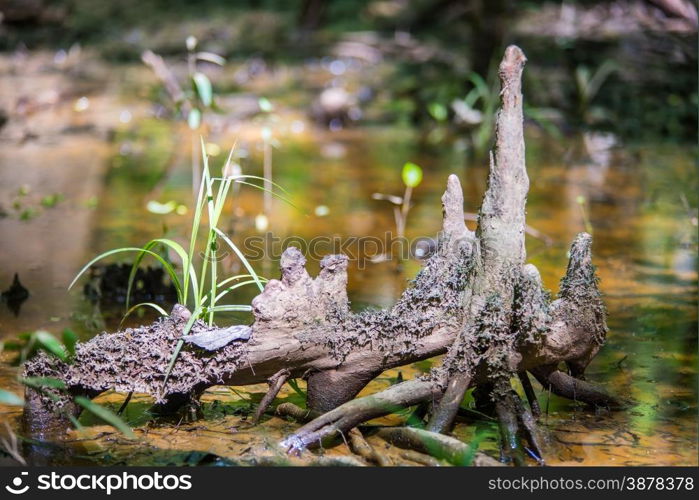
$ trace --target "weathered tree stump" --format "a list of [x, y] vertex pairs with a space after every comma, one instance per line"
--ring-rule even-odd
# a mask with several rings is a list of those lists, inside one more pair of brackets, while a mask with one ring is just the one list
[[[180, 354], [168, 380], [164, 385], [168, 363], [182, 332], [187, 311], [177, 306], [172, 315], [149, 326], [99, 336], [78, 345], [74, 360], [68, 364], [43, 354], [26, 363], [25, 376], [56, 377], [66, 382], [70, 395], [54, 401], [26, 388], [25, 423], [35, 432], [46, 424], [68, 425], [68, 416], [78, 412], [71, 399], [78, 394], [93, 397], [106, 390], [152, 394], [162, 409], [172, 409], [196, 399], [207, 388], [214, 385], [249, 385], [270, 380], [271, 391], [277, 391], [286, 379], [304, 377], [308, 383], [308, 407], [322, 414], [281, 443], [291, 451], [300, 451], [331, 435], [347, 432], [364, 421], [425, 401], [433, 403], [428, 431], [448, 432], [466, 390], [477, 386], [487, 394], [501, 423], [504, 455], [516, 463], [524, 463], [521, 439], [528, 441], [530, 453], [540, 459], [535, 419], [513, 390], [509, 381], [518, 374], [528, 388], [527, 371], [555, 394], [600, 406], [620, 406], [619, 400], [581, 379], [585, 369], [606, 339], [605, 311], [591, 259], [591, 236], [581, 232], [572, 244], [569, 263], [556, 300], [551, 301], [535, 266], [526, 263], [525, 237], [525, 205], [529, 185], [524, 152], [521, 76], [526, 59], [519, 47], [509, 46], [500, 65], [501, 107], [497, 117], [495, 149], [490, 162], [490, 174], [476, 233], [464, 226], [463, 193], [457, 176], [450, 175], [443, 198], [443, 226], [435, 253], [391, 309], [351, 313], [347, 297], [347, 257], [338, 254], [324, 257], [318, 277], [308, 276], [303, 255], [295, 248], [288, 248], [281, 258], [281, 280], [270, 280], [262, 293], [253, 300], [252, 337], [246, 341], [235, 341], [212, 353], [187, 345]], [[446, 353], [443, 364], [424, 377], [400, 383], [382, 392], [359, 399], [353, 399], [364, 386], [384, 370]], [[204, 333], [208, 327], [199, 321], [191, 333]], [[535, 405], [533, 391], [526, 390], [532, 409]], [[558, 369], [566, 363], [569, 374]]]

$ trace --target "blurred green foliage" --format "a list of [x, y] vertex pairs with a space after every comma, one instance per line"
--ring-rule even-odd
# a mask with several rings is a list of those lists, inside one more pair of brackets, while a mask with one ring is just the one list
[[[76, 42], [95, 45], [105, 58], [136, 61], [144, 48], [166, 55], [180, 55], [182, 40], [190, 34], [200, 39], [204, 50], [211, 50], [231, 59], [259, 56], [270, 62], [321, 57], [331, 54], [334, 44], [350, 32], [376, 33], [385, 60], [391, 68], [385, 79], [390, 83], [381, 89], [381, 120], [430, 127], [430, 142], [437, 143], [449, 138], [453, 132], [475, 143], [476, 153], [489, 147], [487, 134], [452, 126], [455, 116], [452, 103], [468, 94], [475, 75], [492, 84], [492, 71], [507, 43], [519, 43], [530, 58], [524, 86], [530, 118], [547, 131], [605, 130], [613, 132], [628, 142], [642, 142], [655, 137], [685, 142], [696, 142], [697, 118], [697, 35], [645, 30], [602, 34], [594, 39], [545, 35], [523, 35], [515, 28], [522, 16], [545, 9], [545, 3], [531, 1], [383, 0], [379, 1], [353, 0], [253, 0], [230, 2], [211, 0], [121, 0], [117, 2], [94, 2], [90, 0], [34, 0], [46, 8], [17, 22], [6, 15], [0, 48], [13, 49], [23, 44], [31, 49], [42, 45], [61, 48]], [[589, 0], [566, 1], [567, 7], [590, 8], [600, 3]], [[558, 123], [545, 122], [542, 109], [557, 111]]]

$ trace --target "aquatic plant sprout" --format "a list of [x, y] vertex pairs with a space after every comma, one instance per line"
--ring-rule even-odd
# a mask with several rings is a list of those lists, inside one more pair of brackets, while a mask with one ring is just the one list
[[[129, 276], [126, 303], [126, 316], [141, 307], [149, 307], [163, 314], [164, 310], [161, 305], [150, 303], [142, 303], [131, 307], [130, 300], [139, 266], [145, 257], [150, 256], [157, 260], [169, 276], [176, 290], [178, 302], [185, 305], [207, 318], [209, 325], [213, 324], [214, 314], [217, 310], [217, 303], [232, 291], [246, 285], [256, 285], [261, 292], [266, 279], [259, 276], [239, 248], [222, 230], [217, 227], [232, 184], [237, 183], [253, 187], [272, 194], [291, 204], [286, 196], [258, 185], [251, 181], [265, 181], [262, 177], [251, 175], [229, 175], [218, 177], [212, 177], [203, 141], [202, 142], [203, 172], [193, 218], [188, 250], [172, 239], [158, 238], [149, 241], [142, 247], [126, 247], [110, 250], [95, 257], [83, 267], [70, 284], [69, 290], [87, 270], [98, 261], [116, 254], [133, 252], [137, 253]], [[219, 238], [223, 241], [241, 261], [248, 273], [229, 277], [219, 283], [218, 277], [217, 256]], [[180, 276], [173, 265], [156, 251], [159, 247], [176, 253], [182, 263], [182, 272]], [[197, 244], [205, 210], [208, 222], [206, 242], [201, 252], [197, 251]], [[194, 260], [197, 253], [202, 256], [201, 268], [197, 271]], [[222, 171], [228, 172], [232, 156], [232, 149]], [[279, 191], [288, 194], [281, 186], [271, 183]], [[223, 290], [224, 286], [239, 280], [246, 280], [229, 286]], [[249, 310], [249, 306], [237, 306], [242, 310]]]
[[420, 166], [412, 162], [406, 162], [403, 167], [401, 173], [401, 177], [405, 186], [403, 197], [381, 193], [373, 193], [372, 198], [376, 200], [387, 201], [394, 205], [394, 216], [396, 227], [396, 231], [399, 238], [403, 238], [405, 234], [405, 230], [407, 222], [407, 218], [411, 205], [412, 190], [421, 184], [423, 177], [423, 171]]
[[[221, 177], [212, 177], [203, 137], [201, 143], [203, 169], [192, 223], [188, 250], [172, 239], [158, 238], [149, 241], [142, 247], [127, 247], [114, 249], [103, 253], [94, 258], [84, 266], [69, 285], [69, 290], [87, 270], [98, 261], [116, 254], [133, 252], [137, 253], [129, 275], [126, 299], [126, 310], [122, 322], [135, 311], [144, 307], [153, 309], [163, 316], [167, 316], [165, 309], [160, 305], [150, 302], [141, 303], [131, 306], [130, 299], [140, 264], [145, 257], [150, 256], [157, 260], [168, 274], [176, 290], [178, 302], [188, 307], [193, 312], [182, 333], [182, 337], [188, 335], [197, 319], [203, 319], [212, 327], [217, 312], [251, 312], [251, 305], [219, 305], [220, 301], [228, 294], [243, 286], [256, 285], [261, 292], [267, 279], [259, 276], [241, 250], [218, 226], [231, 186], [236, 183], [250, 186], [277, 197], [293, 206], [287, 196], [288, 192], [271, 180], [252, 175], [229, 175], [233, 148], [230, 152], [223, 168]], [[218, 280], [218, 259], [219, 239], [228, 246], [245, 267], [247, 273]], [[180, 276], [172, 263], [157, 252], [158, 248], [173, 251], [181, 260], [182, 272]], [[197, 245], [200, 229], [203, 225], [204, 211], [207, 215], [207, 229], [205, 246], [199, 252]], [[165, 378], [165, 384], [184, 342], [180, 337], [173, 353]], [[202, 255], [201, 266], [198, 273], [194, 261], [197, 254]], [[264, 186], [257, 185], [253, 181], [262, 181]], [[270, 186], [278, 191], [265, 187]]]

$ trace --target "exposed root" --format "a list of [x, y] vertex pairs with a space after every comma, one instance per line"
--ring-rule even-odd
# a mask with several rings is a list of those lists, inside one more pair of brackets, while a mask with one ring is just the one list
[[433, 413], [427, 426], [428, 431], [440, 433], [447, 432], [451, 429], [464, 395], [471, 382], [471, 377], [466, 375], [459, 377], [455, 377], [450, 380], [437, 408]]
[[[433, 467], [437, 467], [445, 465], [445, 462], [439, 460], [433, 457], [426, 454], [420, 453], [413, 450], [408, 449], [400, 451], [399, 455], [403, 458], [421, 465]], [[400, 465], [406, 465], [404, 464], [397, 464]]]
[[325, 439], [335, 437], [341, 433], [344, 434], [359, 424], [368, 420], [389, 414], [399, 409], [419, 403], [438, 395], [440, 391], [429, 380], [411, 380], [393, 386], [376, 394], [352, 400], [339, 407], [324, 414], [313, 420], [282, 441], [281, 445], [290, 453], [299, 453], [309, 446], [319, 444]]
[[307, 423], [320, 416], [322, 413], [308, 409], [304, 409], [292, 403], [282, 403], [276, 407], [276, 414], [281, 417], [288, 417], [300, 423]]
[[347, 436], [348, 440], [348, 444], [352, 452], [369, 462], [379, 466], [391, 466], [392, 464], [388, 458], [376, 452], [376, 451], [365, 439], [361, 432], [357, 427], [348, 432]]
[[431, 456], [439, 460], [443, 460], [451, 464], [459, 466], [468, 465], [502, 465], [496, 460], [482, 453], [476, 451], [459, 440], [442, 434], [421, 429], [405, 427], [385, 427], [378, 430], [377, 435], [395, 446], [408, 449]]
[[576, 401], [586, 403], [593, 406], [614, 409], [623, 409], [631, 406], [633, 402], [611, 394], [604, 389], [600, 387], [585, 381], [577, 379], [552, 367], [544, 367], [532, 370], [534, 376], [544, 388], [559, 396]]
[[528, 409], [523, 406], [517, 394], [511, 389], [507, 392], [498, 394], [498, 398], [495, 402], [495, 409], [498, 419], [501, 436], [501, 451], [505, 460], [519, 466], [525, 465], [527, 455], [537, 461], [540, 465], [544, 465], [538, 432], [534, 419]]
[[526, 371], [521, 371], [517, 373], [523, 388], [529, 404], [531, 412], [534, 418], [538, 419], [541, 413], [541, 412], [537, 397], [533, 388], [530, 380], [528, 375]]
[[268, 381], [270, 388], [259, 404], [252, 421], [253, 425], [256, 425], [269, 406], [273, 401], [286, 381], [288, 380], [290, 373], [288, 369], [284, 368], [272, 376]]

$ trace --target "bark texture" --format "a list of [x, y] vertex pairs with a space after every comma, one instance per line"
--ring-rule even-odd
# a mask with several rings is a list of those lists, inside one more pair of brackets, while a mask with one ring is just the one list
[[[196, 399], [206, 388], [217, 384], [244, 385], [270, 381], [270, 395], [263, 401], [263, 411], [286, 380], [303, 377], [308, 381], [308, 407], [319, 414], [281, 444], [296, 453], [328, 436], [347, 433], [361, 422], [422, 402], [431, 403], [432, 410], [427, 427], [429, 432], [448, 433], [466, 390], [478, 385], [491, 401], [501, 425], [505, 458], [521, 464], [525, 461], [520, 442], [527, 441], [529, 456], [542, 460], [534, 417], [511, 388], [510, 381], [515, 375], [528, 382], [527, 371], [554, 393], [601, 406], [618, 406], [622, 402], [581, 379], [585, 369], [605, 341], [606, 331], [605, 312], [591, 258], [591, 236], [581, 232], [572, 244], [569, 263], [556, 300], [551, 301], [535, 266], [526, 263], [525, 234], [525, 206], [529, 186], [524, 153], [521, 78], [526, 58], [517, 46], [508, 47], [500, 66], [501, 106], [497, 118], [495, 151], [491, 154], [489, 178], [475, 233], [464, 225], [463, 193], [457, 176], [450, 175], [442, 200], [443, 226], [438, 238], [437, 249], [395, 305], [389, 309], [352, 313], [347, 298], [347, 257], [333, 254], [322, 259], [320, 274], [314, 278], [306, 272], [304, 256], [295, 248], [286, 249], [281, 260], [281, 279], [269, 281], [262, 293], [253, 300], [252, 336], [247, 340], [237, 340], [212, 353], [187, 344], [181, 352], [165, 385], [165, 375], [172, 352], [180, 338], [188, 312], [179, 306], [171, 316], [148, 326], [100, 335], [78, 346], [71, 364], [41, 354], [26, 364], [25, 376], [57, 377], [64, 381], [70, 390], [56, 400], [27, 389], [25, 421], [34, 431], [50, 422], [66, 423], [77, 411], [71, 399], [76, 395], [94, 396], [107, 389], [151, 394], [162, 409], [169, 410]], [[425, 377], [401, 383], [377, 394], [354, 400], [364, 386], [384, 370], [446, 353], [443, 363]], [[205, 333], [210, 327], [197, 321], [191, 334]], [[535, 396], [525, 382], [526, 394], [536, 413]], [[558, 370], [565, 362], [570, 374]]]

